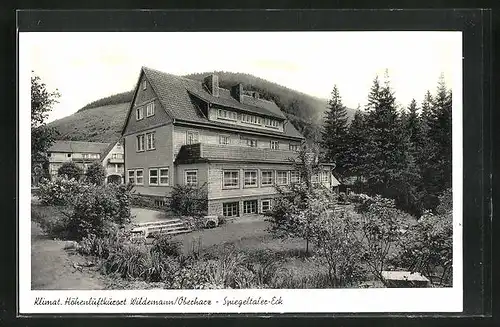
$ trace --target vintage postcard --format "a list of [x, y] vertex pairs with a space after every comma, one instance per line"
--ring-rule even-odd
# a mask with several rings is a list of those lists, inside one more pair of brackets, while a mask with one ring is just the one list
[[462, 33], [437, 31], [333, 32], [78, 32], [19, 33], [19, 313], [253, 313], [462, 312]]

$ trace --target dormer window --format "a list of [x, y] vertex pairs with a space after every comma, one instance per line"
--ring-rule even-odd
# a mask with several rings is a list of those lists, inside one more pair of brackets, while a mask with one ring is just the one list
[[148, 104], [147, 103], [146, 112], [147, 117], [153, 116], [155, 112], [155, 107], [154, 102], [152, 102]]
[[143, 107], [140, 107], [136, 109], [136, 120], [142, 120], [144, 118]]
[[237, 113], [235, 112], [230, 111], [222, 109], [218, 109], [217, 112], [217, 118], [220, 119], [236, 121], [237, 119]]
[[252, 124], [261, 125], [261, 118], [257, 116], [245, 114], [242, 114], [241, 119], [242, 122]]
[[277, 120], [266, 118], [265, 121], [265, 126], [267, 127], [278, 128], [279, 126], [279, 122]]

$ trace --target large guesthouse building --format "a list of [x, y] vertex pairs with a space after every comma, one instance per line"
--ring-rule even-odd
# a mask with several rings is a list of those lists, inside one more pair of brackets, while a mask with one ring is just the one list
[[[163, 199], [170, 196], [172, 188], [176, 184], [207, 188], [208, 200], [208, 214], [230, 217], [261, 213], [272, 208], [273, 198], [277, 193], [275, 185], [287, 185], [300, 179], [290, 160], [297, 157], [300, 146], [304, 139], [275, 103], [261, 98], [254, 92], [246, 92], [240, 83], [228, 89], [219, 86], [217, 74], [209, 75], [202, 81], [193, 80], [142, 67], [122, 133], [125, 149], [125, 169], [127, 182], [133, 183], [136, 194]], [[318, 177], [317, 181], [329, 186], [336, 181], [329, 168], [325, 168]]]

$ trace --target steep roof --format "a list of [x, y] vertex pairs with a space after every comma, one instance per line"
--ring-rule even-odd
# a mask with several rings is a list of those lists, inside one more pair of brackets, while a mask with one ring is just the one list
[[[209, 120], [203, 115], [193, 102], [191, 95], [206, 102], [243, 111], [280, 119], [286, 119], [286, 117], [276, 104], [273, 102], [262, 99], [258, 99], [247, 95], [243, 95], [241, 103], [232, 97], [229, 90], [223, 88], [219, 88], [219, 97], [215, 97], [208, 92], [201, 81], [194, 80], [166, 73], [143, 66], [142, 71], [153, 88], [160, 102], [166, 111], [173, 119], [183, 121], [194, 123], [198, 123], [218, 127], [230, 127], [235, 128], [234, 125], [226, 124]], [[270, 134], [304, 139], [303, 137], [290, 122], [285, 127], [284, 132], [274, 131], [270, 131], [254, 128], [247, 128], [244, 130], [269, 133]], [[243, 129], [238, 126], [237, 129]]]
[[105, 158], [115, 146], [115, 145], [121, 141], [121, 138], [115, 140], [110, 143], [109, 144], [107, 148], [103, 151], [101, 156], [101, 160], [102, 162]]
[[47, 152], [53, 152], [76, 153], [98, 153], [102, 154], [106, 150], [110, 144], [108, 143], [91, 142], [77, 141], [57, 140], [50, 146]]

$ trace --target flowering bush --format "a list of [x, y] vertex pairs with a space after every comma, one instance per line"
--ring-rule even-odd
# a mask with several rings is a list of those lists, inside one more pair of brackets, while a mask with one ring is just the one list
[[395, 261], [395, 263], [412, 271], [417, 271], [421, 273], [432, 281], [436, 281], [441, 285], [451, 283], [452, 257], [453, 244], [452, 243], [453, 228], [452, 205], [452, 197], [451, 190], [448, 190], [439, 198], [440, 202], [436, 210], [436, 214], [429, 213], [421, 217], [416, 224], [410, 227], [401, 243], [402, 249]]
[[65, 177], [65, 178], [70, 179], [80, 180], [83, 175], [83, 169], [81, 168], [73, 162], [69, 161], [71, 162], [66, 162], [62, 164], [62, 165], [58, 170], [57, 172], [59, 177], [60, 176]]
[[57, 206], [66, 205], [70, 202], [74, 195], [79, 194], [81, 189], [82, 184], [74, 179], [69, 179], [62, 177], [55, 177], [52, 181], [47, 179], [43, 179], [40, 183], [39, 196], [40, 200], [43, 205], [55, 205]]

